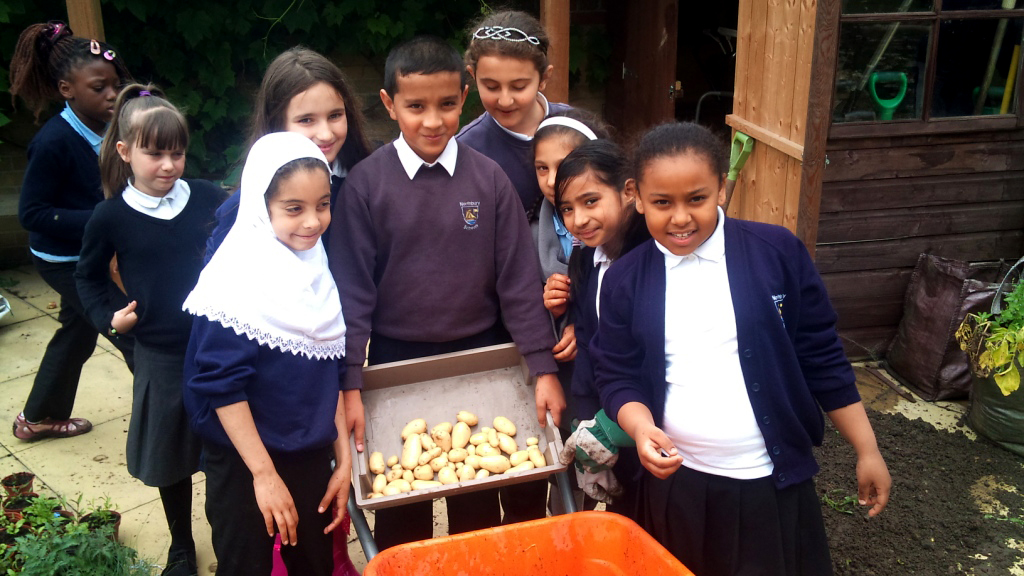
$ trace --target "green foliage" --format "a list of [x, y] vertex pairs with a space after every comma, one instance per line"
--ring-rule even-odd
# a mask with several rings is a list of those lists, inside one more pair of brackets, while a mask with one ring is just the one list
[[856, 509], [857, 503], [857, 498], [846, 493], [845, 489], [834, 489], [821, 496], [822, 502], [832, 509], [843, 514], [852, 515]]
[[1020, 387], [1021, 377], [1020, 370], [1024, 360], [1024, 282], [1018, 282], [1010, 293], [1003, 295], [1003, 309], [999, 314], [994, 316], [988, 313], [969, 314], [956, 332], [956, 337], [962, 350], [966, 352], [976, 374], [982, 377], [992, 377], [1004, 395], [1008, 395]]
[[112, 540], [113, 529], [108, 527], [94, 531], [79, 528], [66, 530], [40, 533], [34, 532], [18, 538], [15, 546], [9, 553], [17, 569], [16, 573], [25, 576], [90, 576], [100, 574], [114, 576], [149, 576], [153, 571], [147, 562], [140, 560], [137, 551]]
[[[266, 66], [277, 54], [295, 45], [304, 45], [339, 62], [349, 55], [362, 56], [381, 66], [388, 50], [397, 43], [422, 33], [442, 36], [461, 49], [466, 43], [465, 25], [488, 6], [482, 0], [318, 0], [241, 0], [229, 3], [188, 0], [168, 4], [165, 0], [103, 0], [101, 4], [107, 41], [114, 45], [138, 81], [151, 81], [163, 87], [171, 101], [185, 110], [192, 131], [187, 175], [220, 179], [238, 159], [247, 132], [254, 96]], [[9, 62], [18, 33], [29, 23], [68, 18], [63, 0], [3, 0], [0, 10], [0, 50], [4, 67]], [[0, 115], [7, 114], [8, 93], [0, 93]], [[5, 67], [0, 71], [4, 83], [8, 75]]]

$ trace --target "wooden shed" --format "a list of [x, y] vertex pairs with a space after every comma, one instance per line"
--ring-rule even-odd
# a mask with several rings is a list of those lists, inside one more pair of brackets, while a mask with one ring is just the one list
[[[739, 0], [736, 8], [718, 6], [712, 12], [678, 0], [637, 0], [609, 17], [609, 30], [622, 64], [622, 82], [610, 82], [608, 116], [629, 132], [671, 118], [693, 120], [692, 107], [680, 106], [677, 98], [696, 82], [700, 92], [714, 87], [686, 75], [686, 43], [692, 39], [695, 18], [703, 35], [729, 36], [735, 28], [735, 70], [728, 126], [756, 138], [755, 150], [741, 173], [730, 216], [784, 225], [800, 237], [814, 256], [839, 316], [839, 329], [851, 357], [882, 356], [902, 316], [904, 294], [919, 253], [925, 252], [972, 261], [1018, 258], [1024, 251], [1024, 122], [1019, 111], [1024, 13], [1016, 0]], [[724, 22], [735, 13], [735, 25]]]

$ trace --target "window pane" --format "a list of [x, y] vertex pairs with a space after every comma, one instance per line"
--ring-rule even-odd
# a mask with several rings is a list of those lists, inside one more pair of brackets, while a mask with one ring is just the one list
[[[939, 47], [936, 65], [935, 88], [931, 116], [936, 117], [986, 115], [1004, 113], [1015, 113], [1013, 93], [1014, 85], [1006, 86], [1012, 67], [1019, 69], [1019, 63], [1013, 62], [1014, 49], [1022, 39], [1022, 20], [996, 19], [981, 20], [945, 20], [940, 23]], [[1005, 94], [1007, 98], [1005, 110], [1002, 108]]]
[[931, 27], [928, 23], [844, 23], [841, 28], [833, 114], [833, 122], [880, 121], [921, 118], [923, 100], [926, 56]]
[[[952, 10], [969, 10], [973, 9], [982, 10], [998, 9], [1003, 8], [1003, 0], [943, 0], [942, 7], [943, 11]], [[1017, 4], [1021, 3], [1017, 0]], [[1011, 8], [1015, 6], [1008, 6]]]
[[[842, 0], [842, 14], [885, 13], [932, 11], [933, 0]], [[975, 1], [973, 0], [963, 0], [966, 1]]]

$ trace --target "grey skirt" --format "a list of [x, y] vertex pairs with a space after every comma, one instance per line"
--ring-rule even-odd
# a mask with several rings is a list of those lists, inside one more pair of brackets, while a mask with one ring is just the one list
[[182, 400], [184, 355], [147, 347], [136, 341], [135, 350], [135, 365], [132, 412], [127, 439], [126, 456], [129, 473], [147, 485], [157, 487], [169, 486], [189, 477], [197, 471], [201, 447], [200, 440], [191, 430]]

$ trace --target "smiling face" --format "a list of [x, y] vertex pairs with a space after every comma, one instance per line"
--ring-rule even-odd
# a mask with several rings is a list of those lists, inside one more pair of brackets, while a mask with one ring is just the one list
[[570, 181], [565, 186], [558, 209], [564, 224], [569, 232], [589, 247], [599, 247], [614, 237], [623, 219], [623, 209], [627, 199], [625, 191], [619, 191], [599, 180], [592, 171], [588, 171]]
[[101, 59], [92, 59], [87, 63], [71, 71], [68, 78], [58, 81], [58, 89], [64, 99], [68, 101], [75, 114], [85, 125], [98, 134], [102, 134], [106, 126], [113, 118], [114, 106], [121, 81], [113, 64]]
[[299, 169], [281, 180], [267, 207], [272, 229], [279, 240], [293, 251], [300, 252], [313, 248], [330, 223], [330, 181], [325, 169]]
[[718, 206], [725, 201], [725, 181], [722, 175], [715, 173], [706, 158], [698, 154], [685, 153], [657, 158], [647, 164], [638, 180], [637, 210], [644, 215], [649, 232], [653, 238], [673, 254], [681, 256], [689, 255], [712, 235], [718, 223]]
[[130, 163], [132, 175], [132, 184], [141, 192], [149, 196], [162, 197], [170, 191], [176, 181], [182, 176], [185, 165], [185, 151], [181, 149], [167, 150], [144, 147], [137, 144], [129, 145], [122, 141], [117, 141], [116, 146], [117, 150], [123, 161]]
[[549, 65], [543, 76], [531, 60], [492, 55], [480, 57], [475, 68], [468, 68], [476, 82], [482, 104], [487, 112], [491, 114], [500, 125], [513, 132], [533, 136], [544, 115], [544, 107], [538, 99], [538, 92], [544, 89], [553, 68]]
[[555, 194], [554, 185], [558, 168], [563, 160], [575, 147], [575, 142], [566, 137], [555, 136], [536, 141], [534, 158], [535, 170], [539, 186], [545, 198], [554, 205]]
[[427, 163], [435, 162], [459, 129], [459, 116], [469, 87], [461, 85], [461, 75], [456, 72], [438, 72], [431, 74], [419, 74], [399, 75], [397, 79], [397, 92], [392, 100], [385, 90], [381, 90], [381, 98], [391, 118], [397, 121], [403, 137], [415, 153]]
[[348, 126], [345, 104], [341, 95], [331, 86], [323, 81], [292, 97], [285, 112], [284, 130], [304, 135], [314, 142], [324, 154], [329, 163], [333, 163], [346, 139]]

